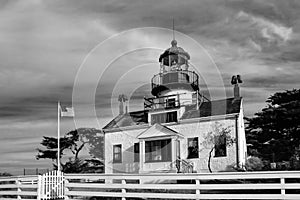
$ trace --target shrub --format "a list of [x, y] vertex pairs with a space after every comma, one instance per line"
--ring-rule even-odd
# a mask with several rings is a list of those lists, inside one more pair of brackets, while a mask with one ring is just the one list
[[249, 157], [246, 162], [245, 166], [247, 171], [258, 171], [263, 170], [261, 169], [265, 166], [264, 165], [261, 159], [257, 157]]

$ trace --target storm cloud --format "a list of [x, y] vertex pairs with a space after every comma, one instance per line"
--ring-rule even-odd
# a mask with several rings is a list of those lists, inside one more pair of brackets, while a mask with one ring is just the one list
[[[100, 119], [100, 125], [104, 126], [118, 111], [117, 95], [123, 93], [130, 95], [130, 110], [142, 109], [143, 97], [150, 91], [150, 78], [158, 71], [158, 55], [169, 46], [173, 35], [166, 33], [152, 37], [137, 31], [129, 37], [109, 45], [99, 54], [90, 55], [92, 50], [110, 37], [130, 29], [148, 27], [172, 28], [172, 18], [175, 18], [175, 27], [178, 44], [188, 51], [193, 52], [193, 48], [184, 44], [182, 33], [193, 39], [204, 48], [216, 64], [220, 75], [223, 79], [227, 97], [233, 95], [230, 80], [232, 75], [241, 74], [244, 82], [241, 86], [241, 91], [245, 101], [244, 106], [246, 116], [251, 116], [266, 105], [264, 101], [275, 92], [299, 87], [300, 63], [300, 2], [296, 0], [268, 0], [264, 1], [250, 0], [192, 0], [188, 1], [176, 0], [169, 1], [141, 0], [105, 0], [101, 1], [91, 0], [54, 0], [50, 1], [42, 0], [14, 0], [10, 1], [0, 1], [0, 118], [1, 144], [0, 170], [18, 174], [21, 167], [32, 168], [46, 168], [52, 166], [47, 162], [37, 162], [34, 157], [36, 153], [34, 149], [38, 147], [43, 135], [56, 136], [56, 111], [57, 101], [61, 101], [64, 105], [72, 105], [73, 86], [79, 71], [88, 55], [95, 58], [94, 66], [102, 75], [97, 84], [93, 101], [97, 115]], [[128, 53], [117, 58], [107, 67], [100, 62], [116, 51], [132, 46], [139, 47], [141, 43], [153, 48]], [[92, 71], [84, 75], [83, 83], [79, 94], [82, 98], [78, 103], [84, 107], [91, 102], [85, 100], [86, 91], [91, 89], [91, 77], [98, 75]], [[208, 81], [216, 76], [204, 64], [198, 67], [200, 75], [205, 74]], [[84, 126], [94, 126], [90, 119], [91, 114], [83, 109], [80, 114]], [[221, 90], [220, 86], [206, 83], [202, 79], [203, 92], [208, 94], [210, 90]], [[62, 127], [63, 132], [75, 129], [73, 120], [64, 120]], [[191, 62], [201, 63], [201, 58], [191, 53]], [[12, 145], [15, 149], [9, 150]], [[19, 168], [14, 168], [17, 163]]]

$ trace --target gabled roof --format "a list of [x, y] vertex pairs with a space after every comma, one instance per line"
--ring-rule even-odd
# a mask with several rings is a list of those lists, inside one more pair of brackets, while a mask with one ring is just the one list
[[141, 110], [143, 111], [139, 111], [127, 113], [120, 115], [117, 116], [104, 127], [102, 128], [105, 129], [118, 128], [122, 127], [138, 125], [148, 124], [148, 111], [146, 110]]
[[[205, 117], [221, 115], [236, 114], [240, 113], [241, 103], [241, 98], [237, 99], [233, 98], [227, 98], [229, 99], [216, 100], [207, 102], [203, 102], [198, 110], [197, 110], [195, 105], [186, 106], [185, 112], [180, 120], [184, 119], [188, 119]], [[132, 127], [142, 125], [148, 125], [148, 110], [143, 110], [141, 111], [132, 112], [121, 115], [119, 115], [106, 125], [103, 129], [106, 130], [125, 127]]]
[[149, 128], [144, 131], [139, 135], [136, 137], [139, 139], [153, 138], [158, 137], [175, 136], [181, 136], [182, 138], [182, 135], [175, 131], [167, 127], [160, 124], [156, 123]]

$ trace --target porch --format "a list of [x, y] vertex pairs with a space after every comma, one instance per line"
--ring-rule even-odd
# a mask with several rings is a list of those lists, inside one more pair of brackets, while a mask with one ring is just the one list
[[177, 132], [165, 126], [158, 124], [154, 124], [153, 126], [143, 132], [137, 137], [139, 140], [139, 173], [157, 173], [161, 172], [168, 173], [193, 173], [193, 165], [189, 161], [181, 159], [180, 148], [180, 143], [184, 136]]

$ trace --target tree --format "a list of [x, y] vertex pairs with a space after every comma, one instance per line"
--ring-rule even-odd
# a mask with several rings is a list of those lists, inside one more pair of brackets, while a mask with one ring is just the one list
[[264, 160], [275, 162], [285, 161], [292, 158], [299, 148], [300, 140], [300, 89], [294, 89], [292, 90], [287, 90], [283, 92], [278, 92], [270, 96], [267, 100], [267, 107], [260, 112], [256, 113], [253, 118], [247, 118], [246, 136], [249, 149], [248, 153], [251, 155], [260, 157]]
[[[41, 143], [46, 149], [43, 149], [37, 148], [38, 153], [36, 157], [38, 160], [42, 158], [45, 159], [50, 159], [54, 162], [57, 163], [57, 138], [51, 137], [43, 136], [43, 139]], [[70, 149], [72, 144], [71, 145], [72, 141], [68, 141], [66, 137], [65, 136], [60, 138], [60, 158], [61, 158], [66, 149]], [[74, 140], [73, 142], [75, 142]]]
[[216, 148], [217, 146], [221, 145], [225, 145], [226, 148], [230, 146], [232, 146], [236, 139], [232, 138], [231, 133], [230, 127], [226, 127], [222, 124], [218, 122], [215, 122], [213, 126], [213, 131], [210, 131], [204, 135], [203, 142], [201, 142], [201, 147], [202, 145], [205, 149], [209, 149], [208, 161], [207, 165], [208, 165], [209, 172], [212, 173], [211, 167], [211, 163], [212, 153]]
[[[103, 133], [99, 130], [91, 128], [80, 128], [69, 132], [64, 136], [60, 138], [60, 158], [69, 156], [67, 161], [63, 164], [61, 159], [62, 172], [63, 171], [67, 173], [92, 172], [103, 172], [103, 150], [104, 144], [103, 137]], [[39, 148], [37, 149], [38, 153], [35, 159], [52, 159], [54, 168], [57, 168], [57, 138], [44, 136], [41, 143], [44, 147], [43, 149]], [[89, 148], [89, 153], [90, 157], [85, 159], [80, 159], [79, 155], [82, 151], [84, 147]]]

